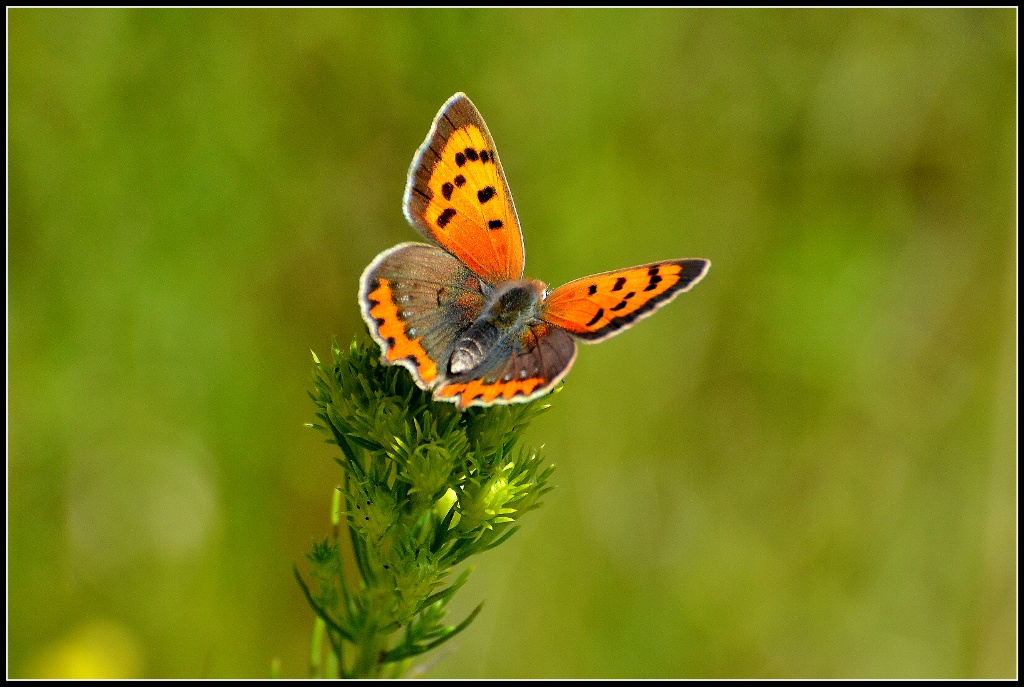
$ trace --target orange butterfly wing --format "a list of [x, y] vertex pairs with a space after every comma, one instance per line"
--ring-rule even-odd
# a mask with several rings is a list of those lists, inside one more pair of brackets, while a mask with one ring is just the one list
[[479, 112], [465, 94], [457, 93], [441, 108], [410, 169], [404, 202], [407, 220], [424, 234], [461, 261], [478, 276], [493, 285], [522, 278], [524, 268], [524, 250], [521, 230], [512, 199], [492, 138]]
[[542, 319], [564, 329], [577, 337], [590, 342], [602, 341], [633, 325], [637, 321], [648, 316], [697, 283], [709, 269], [710, 262], [703, 259], [685, 259], [659, 262], [590, 276], [570, 282], [554, 290], [548, 297], [541, 315]]

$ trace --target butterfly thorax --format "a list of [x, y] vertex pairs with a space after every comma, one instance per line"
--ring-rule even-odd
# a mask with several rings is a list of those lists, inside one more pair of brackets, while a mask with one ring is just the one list
[[491, 294], [483, 311], [457, 339], [448, 366], [448, 373], [454, 376], [460, 376], [487, 368], [492, 352], [509, 344], [518, 345], [516, 339], [531, 323], [536, 321], [546, 292], [545, 284], [537, 280], [513, 281], [503, 285]]

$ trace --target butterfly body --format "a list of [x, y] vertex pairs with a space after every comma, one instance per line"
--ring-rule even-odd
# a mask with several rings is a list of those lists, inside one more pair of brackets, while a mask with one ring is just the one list
[[463, 377], [484, 372], [505, 357], [509, 348], [516, 351], [521, 343], [523, 334], [529, 327], [542, 325], [542, 321], [538, 318], [539, 308], [547, 289], [543, 283], [534, 280], [510, 282], [495, 290], [480, 315], [458, 338], [449, 361], [448, 373], [454, 377]]
[[524, 258], [522, 233], [492, 137], [474, 105], [460, 92], [443, 106], [411, 165], [404, 203], [406, 218], [436, 245], [404, 243], [383, 252], [363, 271], [358, 302], [371, 333], [381, 346], [383, 362], [405, 366], [422, 389], [433, 389], [435, 399], [456, 402], [461, 406], [528, 401], [550, 391], [569, 370], [576, 356], [576, 341], [599, 342], [631, 326], [694, 285], [705, 275], [710, 263], [702, 259], [669, 260], [595, 275], [569, 283], [550, 292], [542, 281], [523, 278]]

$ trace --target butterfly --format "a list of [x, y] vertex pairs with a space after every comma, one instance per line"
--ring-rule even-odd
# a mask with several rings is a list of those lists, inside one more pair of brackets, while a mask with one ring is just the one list
[[513, 201], [492, 137], [476, 107], [464, 93], [456, 93], [443, 105], [410, 167], [404, 199], [404, 215], [432, 244], [405, 242], [378, 254], [360, 278], [359, 301], [363, 318], [382, 351], [382, 362], [407, 367], [419, 387], [433, 391], [434, 400], [456, 402], [460, 408], [529, 401], [550, 391], [568, 373], [577, 355], [577, 341], [600, 342], [632, 326], [696, 284], [706, 273], [711, 263], [704, 259], [667, 260], [599, 274], [572, 281], [550, 292], [540, 280], [523, 279], [525, 255], [522, 234]]

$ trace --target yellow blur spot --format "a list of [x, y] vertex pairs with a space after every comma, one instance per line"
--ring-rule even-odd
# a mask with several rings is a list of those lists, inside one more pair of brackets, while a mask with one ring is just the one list
[[450, 487], [443, 496], [434, 504], [433, 509], [434, 513], [437, 518], [442, 519], [446, 516], [448, 512], [455, 503], [457, 499], [457, 494]]
[[95, 621], [80, 627], [66, 638], [44, 648], [31, 658], [22, 677], [54, 679], [126, 679], [142, 677], [143, 659], [138, 641], [125, 627], [109, 621]]

